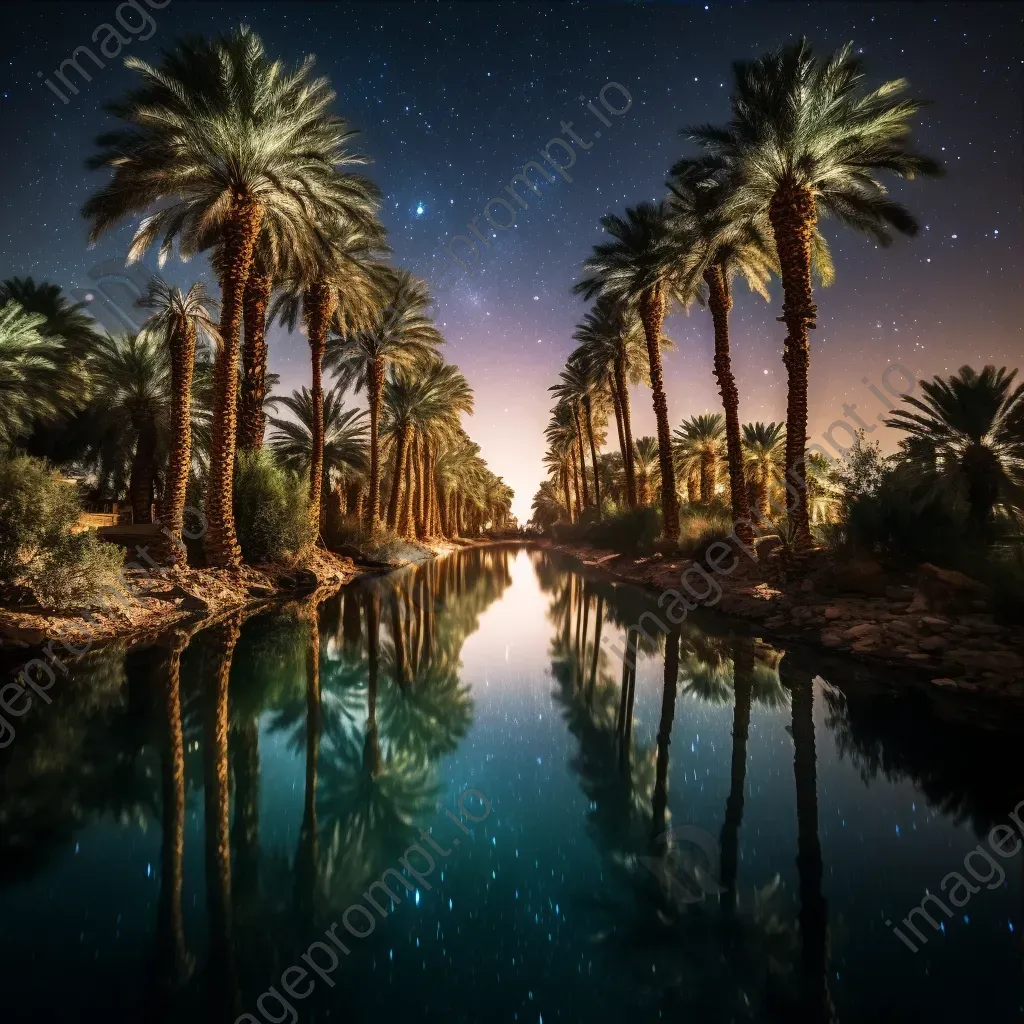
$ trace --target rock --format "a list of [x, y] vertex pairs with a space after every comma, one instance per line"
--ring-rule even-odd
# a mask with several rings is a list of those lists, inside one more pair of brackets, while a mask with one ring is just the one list
[[956, 680], [946, 677], [941, 677], [930, 680], [932, 684], [940, 687], [956, 689], [959, 685]]
[[774, 615], [764, 621], [764, 625], [768, 628], [773, 629], [777, 629], [785, 625], [785, 617], [780, 615]]
[[947, 652], [946, 656], [951, 660], [956, 662], [973, 671], [1018, 672], [1024, 667], [1024, 658], [1012, 651], [1005, 649], [987, 651], [963, 648], [957, 648]]
[[869, 653], [878, 650], [878, 638], [874, 637], [865, 637], [852, 644], [851, 650], [858, 653]]
[[842, 607], [837, 605], [828, 605], [824, 611], [824, 618], [829, 621], [834, 621], [844, 618], [846, 613]]
[[870, 596], [885, 596], [887, 587], [887, 578], [881, 566], [876, 560], [868, 558], [859, 558], [837, 566], [832, 574], [831, 581], [834, 586], [842, 591], [866, 594]]
[[257, 584], [248, 586], [248, 593], [250, 597], [257, 598], [266, 598], [273, 597], [276, 592], [273, 587]]
[[901, 603], [906, 603], [910, 601], [914, 598], [915, 592], [913, 588], [904, 585], [890, 586], [885, 587], [885, 597], [890, 600]]
[[947, 619], [934, 616], [924, 616], [919, 619], [918, 624], [920, 628], [929, 630], [936, 633], [941, 632], [945, 632], [951, 624]]
[[918, 651], [909, 653], [905, 657], [910, 660], [921, 661], [929, 660], [930, 656], [929, 654]]
[[842, 646], [843, 642], [842, 636], [838, 633], [832, 630], [822, 630], [820, 637], [822, 645], [829, 648], [836, 648]]
[[813, 592], [815, 588], [813, 580], [808, 578], [802, 581], [799, 588], [802, 593], [809, 593]]
[[981, 635], [990, 636], [999, 636], [1006, 632], [1003, 627], [990, 623], [978, 622], [980, 623], [972, 623], [969, 628], [971, 632]]
[[970, 636], [972, 630], [968, 626], [957, 624], [950, 627], [947, 633], [956, 638], [964, 638]]
[[927, 637], [918, 640], [918, 649], [931, 652], [943, 650], [949, 646], [950, 641], [943, 636], [936, 635]]
[[866, 622], [859, 623], [845, 630], [842, 635], [846, 639], [860, 639], [871, 638], [877, 642], [881, 637], [881, 628], [875, 623]]
[[906, 609], [907, 613], [918, 613], [930, 610], [928, 598], [918, 590], [915, 594], [911, 602]]
[[759, 560], [764, 558], [783, 547], [782, 540], [776, 536], [769, 536], [756, 543], [756, 551]]
[[164, 591], [158, 595], [160, 599], [172, 602], [183, 611], [205, 612], [210, 610], [211, 606], [206, 600], [190, 593], [180, 586], [176, 585], [168, 590]]
[[1, 623], [0, 628], [0, 637], [16, 643], [34, 646], [43, 644], [47, 638], [47, 633], [41, 629], [30, 627], [19, 626], [13, 623]]
[[924, 562], [918, 569], [917, 588], [925, 597], [931, 610], [936, 612], [961, 611], [969, 611], [975, 608], [975, 601], [987, 602], [991, 597], [991, 588], [955, 570], [946, 569]]

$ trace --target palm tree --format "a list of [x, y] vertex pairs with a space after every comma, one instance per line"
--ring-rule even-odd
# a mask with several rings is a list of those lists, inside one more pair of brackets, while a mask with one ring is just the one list
[[61, 381], [68, 379], [61, 371], [61, 357], [54, 341], [43, 334], [45, 318], [38, 314], [28, 312], [12, 299], [0, 307], [0, 449], [8, 448], [19, 438], [31, 430], [34, 423], [57, 417], [62, 406]]
[[656, 438], [649, 436], [645, 436], [638, 439], [635, 444], [635, 461], [637, 481], [637, 503], [641, 506], [646, 506], [652, 503], [660, 483], [660, 465], [658, 447]]
[[758, 422], [743, 424], [743, 450], [746, 479], [750, 488], [753, 510], [762, 522], [768, 520], [771, 514], [771, 492], [781, 480], [784, 469], [785, 447], [785, 435], [784, 424], [774, 422], [768, 423]]
[[339, 374], [339, 378], [367, 391], [370, 417], [370, 470], [367, 526], [374, 530], [378, 524], [380, 505], [380, 462], [379, 435], [381, 400], [388, 366], [409, 367], [431, 354], [444, 341], [428, 313], [432, 301], [426, 283], [414, 277], [407, 270], [384, 268], [380, 276], [377, 305], [367, 329], [336, 335], [330, 340], [324, 364]]
[[664, 389], [661, 355], [663, 322], [671, 298], [680, 298], [674, 274], [679, 261], [678, 245], [667, 205], [644, 202], [627, 210], [625, 219], [609, 214], [601, 219], [602, 226], [615, 240], [594, 246], [594, 254], [583, 264], [588, 275], [573, 288], [590, 299], [598, 295], [612, 296], [622, 303], [635, 305], [643, 326], [647, 345], [650, 377], [661, 463], [663, 528], [666, 539], [675, 543], [679, 536], [679, 518], [666, 395]]
[[350, 134], [345, 122], [327, 112], [335, 97], [325, 78], [311, 78], [312, 57], [290, 72], [266, 57], [261, 40], [245, 25], [227, 37], [181, 41], [157, 68], [133, 56], [125, 64], [141, 76], [141, 84], [109, 109], [127, 125], [100, 138], [91, 166], [113, 168], [113, 178], [86, 202], [82, 213], [91, 220], [90, 242], [132, 215], [143, 217], [129, 248], [128, 261], [135, 261], [158, 240], [163, 261], [176, 241], [183, 256], [217, 245], [221, 293], [220, 347], [214, 373], [213, 430], [207, 498], [207, 557], [212, 566], [235, 566], [241, 561], [233, 520], [233, 480], [236, 437], [239, 339], [244, 291], [260, 232], [266, 231], [281, 251], [307, 251], [318, 220], [341, 215], [361, 198], [348, 194], [346, 180], [336, 169], [350, 159], [345, 147]]
[[158, 279], [151, 282], [148, 292], [138, 304], [153, 311], [140, 332], [141, 337], [151, 337], [168, 349], [170, 363], [170, 451], [164, 488], [161, 516], [164, 526], [172, 535], [169, 556], [172, 564], [184, 558], [183, 523], [186, 491], [192, 463], [192, 384], [197, 343], [202, 339], [216, 344], [219, 335], [210, 310], [215, 306], [202, 283], [195, 283], [187, 293]]
[[99, 462], [110, 466], [112, 452], [115, 458], [130, 450], [129, 498], [135, 523], [150, 523], [160, 463], [161, 432], [166, 431], [167, 412], [172, 400], [169, 385], [171, 367], [168, 348], [153, 330], [143, 333], [103, 338], [90, 362], [95, 391], [93, 398], [94, 419], [100, 432]]
[[904, 207], [890, 199], [872, 173], [885, 170], [904, 178], [942, 173], [939, 163], [914, 151], [909, 144], [910, 118], [923, 107], [921, 101], [900, 96], [907, 86], [904, 79], [889, 81], [870, 93], [863, 86], [863, 65], [849, 43], [825, 59], [815, 57], [804, 38], [753, 61], [734, 64], [735, 91], [731, 101], [732, 117], [725, 129], [707, 125], [688, 129], [727, 170], [728, 199], [722, 205], [727, 218], [755, 223], [766, 217], [772, 228], [784, 288], [783, 319], [787, 328], [784, 359], [788, 375], [786, 468], [792, 519], [799, 547], [810, 546], [804, 458], [807, 434], [808, 332], [816, 323], [811, 277], [816, 226], [820, 215], [830, 215], [882, 245], [891, 244], [894, 232], [915, 235], [918, 224]]
[[[300, 298], [311, 356], [312, 442], [312, 463], [310, 475], [310, 516], [317, 522], [320, 516], [324, 435], [323, 363], [331, 325], [343, 332], [365, 329], [370, 326], [374, 300], [372, 261], [384, 253], [384, 231], [376, 222], [364, 215], [359, 222], [342, 221], [328, 227], [322, 252], [309, 267], [298, 263], [285, 285], [284, 290], [272, 313], [278, 314], [291, 330], [296, 326]], [[375, 187], [363, 178], [347, 175], [364, 194], [365, 205], [374, 209], [379, 195]]]
[[570, 358], [582, 360], [595, 380], [604, 377], [615, 417], [625, 477], [627, 503], [634, 508], [636, 504], [636, 490], [629, 386], [649, 382], [646, 342], [641, 321], [635, 309], [608, 298], [599, 298], [591, 311], [586, 314], [573, 335], [579, 345]]
[[669, 184], [672, 194], [670, 204], [674, 214], [681, 247], [689, 251], [689, 272], [692, 277], [687, 293], [693, 291], [697, 278], [702, 277], [707, 290], [707, 303], [712, 316], [715, 342], [714, 369], [723, 401], [733, 517], [739, 537], [747, 541], [751, 540], [750, 511], [744, 477], [739, 414], [739, 395], [731, 365], [729, 330], [729, 313], [732, 307], [732, 281], [738, 275], [744, 278], [750, 290], [769, 300], [766, 283], [777, 268], [777, 259], [763, 225], [750, 221], [736, 221], [722, 215], [720, 208], [723, 189], [718, 173], [723, 169], [711, 161], [682, 160], [672, 168]]
[[[570, 510], [570, 523], [582, 516], [582, 500], [578, 469], [580, 464], [577, 457], [578, 441], [575, 426], [575, 420], [568, 405], [561, 403], [554, 407], [549, 424], [545, 431], [549, 452], [549, 463], [560, 475], [564, 474], [565, 488]], [[575, 495], [575, 520], [572, 515], [573, 505], [569, 496], [569, 486], [570, 482]]]
[[[330, 490], [332, 481], [350, 479], [364, 475], [368, 465], [367, 448], [367, 414], [364, 410], [344, 408], [343, 389], [336, 387], [325, 393], [323, 405], [323, 447], [322, 464], [323, 486]], [[273, 430], [268, 442], [281, 464], [300, 475], [308, 474], [313, 463], [313, 423], [315, 415], [311, 393], [304, 387], [288, 396], [279, 396], [271, 400], [274, 404], [284, 406], [295, 419], [271, 417], [269, 422]]]
[[937, 478], [957, 499], [967, 501], [969, 527], [976, 538], [984, 537], [990, 528], [993, 511], [998, 507], [1018, 516], [1024, 509], [1024, 383], [1013, 387], [1017, 372], [987, 364], [980, 373], [968, 366], [962, 366], [958, 374], [922, 382], [923, 398], [903, 395], [903, 402], [915, 411], [899, 408], [886, 417], [886, 425], [906, 431], [908, 436], [900, 442], [902, 457], [928, 477]]
[[599, 482], [597, 478], [597, 456], [593, 433], [591, 398], [594, 386], [594, 382], [583, 361], [571, 359], [560, 373], [560, 383], [548, 388], [572, 413], [575, 426], [581, 461], [583, 496], [583, 507], [588, 507], [590, 503], [586, 473], [584, 465], [584, 435], [579, 414], [582, 407], [585, 414], [586, 434], [590, 449], [598, 514], [600, 516], [600, 503]]
[[721, 413], [704, 413], [683, 421], [674, 434], [675, 453], [682, 469], [690, 476], [699, 474], [699, 487], [700, 501], [705, 504], [713, 500], [719, 473], [724, 434], [724, 419]]

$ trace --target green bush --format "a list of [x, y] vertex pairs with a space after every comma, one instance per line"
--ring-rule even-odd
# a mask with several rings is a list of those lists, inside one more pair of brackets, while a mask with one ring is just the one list
[[579, 539], [598, 547], [633, 555], [644, 555], [652, 553], [657, 539], [661, 532], [661, 522], [658, 510], [651, 506], [644, 506], [611, 515], [598, 522], [589, 525], [583, 524], [577, 527]]
[[237, 458], [234, 483], [234, 509], [238, 539], [245, 561], [254, 564], [297, 560], [312, 546], [317, 537], [317, 525], [311, 521], [308, 499], [308, 485], [300, 476], [279, 466], [270, 452], [264, 450], [256, 452], [240, 452]]
[[91, 530], [79, 533], [68, 535], [54, 547], [41, 552], [25, 574], [26, 581], [42, 606], [57, 609], [76, 608], [94, 604], [103, 593], [125, 593], [121, 575], [125, 552], [118, 546], [105, 543]]
[[697, 559], [701, 559], [713, 543], [724, 540], [733, 533], [733, 522], [730, 510], [720, 503], [716, 502], [712, 504], [683, 506], [680, 510], [680, 536], [678, 550], [685, 556]]
[[61, 480], [58, 474], [43, 461], [22, 455], [0, 459], [0, 585], [27, 585], [42, 605], [56, 609], [66, 609], [89, 604], [105, 587], [118, 585], [124, 552], [116, 546], [103, 543], [91, 532], [74, 534], [70, 531], [78, 523], [80, 508], [76, 487]]

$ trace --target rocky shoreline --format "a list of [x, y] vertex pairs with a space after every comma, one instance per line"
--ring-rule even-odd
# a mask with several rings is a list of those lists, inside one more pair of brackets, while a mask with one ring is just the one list
[[[766, 542], [760, 548], [757, 564], [742, 556], [733, 572], [714, 576], [723, 593], [713, 609], [726, 615], [757, 622], [772, 636], [841, 653], [873, 665], [898, 668], [941, 690], [1011, 699], [1024, 697], [1024, 628], [998, 622], [991, 609], [991, 595], [984, 585], [958, 572], [924, 564], [911, 576], [893, 577], [872, 560], [837, 561], [822, 554], [812, 569], [787, 562], [780, 548]], [[657, 554], [646, 557], [624, 556], [612, 551], [548, 542], [545, 546], [609, 575], [659, 593], [679, 586], [680, 576], [694, 560]]]

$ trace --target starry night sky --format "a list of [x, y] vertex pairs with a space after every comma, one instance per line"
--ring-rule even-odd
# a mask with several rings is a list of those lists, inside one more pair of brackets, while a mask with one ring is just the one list
[[[182, 33], [221, 33], [244, 20], [262, 36], [270, 51], [290, 62], [315, 52], [338, 93], [337, 110], [362, 130], [361, 148], [375, 160], [370, 171], [384, 193], [383, 216], [397, 260], [443, 287], [436, 303], [447, 359], [460, 365], [476, 390], [476, 416], [466, 423], [493, 469], [517, 490], [514, 511], [524, 520], [542, 473], [543, 431], [550, 405], [547, 389], [573, 346], [571, 335], [585, 305], [568, 292], [600, 231], [599, 216], [663, 194], [667, 168], [687, 150], [678, 130], [687, 123], [726, 119], [731, 65], [804, 33], [822, 50], [852, 39], [867, 58], [870, 80], [907, 76], [914, 92], [935, 101], [918, 120], [920, 147], [946, 161], [948, 177], [939, 181], [892, 183], [923, 224], [918, 237], [884, 250], [827, 221], [838, 283], [818, 296], [819, 326], [812, 336], [811, 425], [812, 442], [837, 419], [872, 423], [883, 406], [882, 372], [898, 362], [919, 377], [955, 371], [963, 363], [1023, 364], [1021, 270], [1022, 8], [1015, 4], [171, 3], [150, 12], [156, 26], [150, 39], [132, 39], [64, 105], [36, 75], [50, 76], [103, 22], [114, 22], [116, 3], [26, 3], [4, 8], [4, 59], [0, 75], [4, 159], [0, 163], [0, 276], [30, 275], [96, 295], [90, 267], [123, 256], [131, 225], [88, 250], [79, 208], [104, 175], [83, 169], [93, 138], [110, 123], [101, 104], [122, 93], [134, 76], [120, 64], [131, 53], [153, 60]], [[784, 418], [781, 287], [773, 283], [771, 304], [737, 290], [732, 339], [743, 420]], [[709, 314], [699, 309], [668, 319], [677, 350], [665, 362], [671, 421], [721, 406], [711, 372], [712, 335]], [[541, 196], [519, 189], [528, 206], [508, 230], [488, 230], [482, 212], [566, 122], [590, 148], [574, 144], [575, 166], [541, 187]], [[307, 351], [302, 336], [271, 335], [272, 366], [287, 390], [307, 381]], [[443, 274], [444, 248], [475, 217], [487, 246], [472, 273]], [[587, 107], [609, 81], [627, 88], [633, 104], [606, 127]], [[205, 261], [166, 267], [166, 276], [182, 284], [209, 276]], [[633, 394], [636, 435], [654, 432], [648, 394]], [[140, 37], [150, 30], [129, 10], [124, 16]], [[625, 100], [613, 87], [605, 99], [619, 109]], [[507, 223], [505, 207], [491, 207], [495, 220]], [[556, 144], [549, 151], [555, 160], [570, 161]], [[838, 444], [849, 443], [843, 428], [831, 432]], [[888, 377], [895, 391], [903, 383], [898, 371]]]

